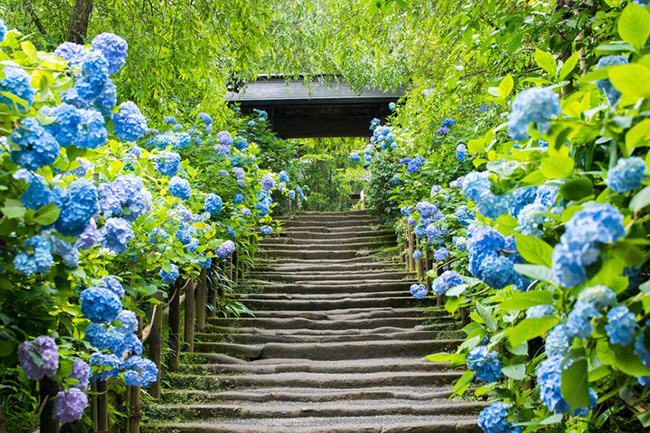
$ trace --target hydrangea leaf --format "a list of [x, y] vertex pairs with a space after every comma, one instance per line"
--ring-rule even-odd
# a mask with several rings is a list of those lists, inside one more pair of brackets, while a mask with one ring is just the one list
[[641, 6], [632, 2], [630, 2], [621, 14], [618, 24], [618, 33], [623, 40], [638, 49], [642, 49], [650, 35], [650, 13]]
[[557, 63], [553, 55], [540, 50], [536, 49], [534, 54], [534, 58], [538, 66], [540, 67], [548, 73], [550, 77], [554, 77], [556, 73], [557, 67]]
[[650, 69], [644, 66], [637, 64], [629, 64], [627, 65], [614, 66], [609, 68], [609, 78], [613, 85], [622, 93], [635, 99], [650, 97]]
[[630, 210], [634, 212], [638, 212], [650, 204], [650, 186], [647, 186], [637, 193], [635, 195], [630, 202], [629, 206]]
[[568, 177], [572, 174], [574, 167], [574, 161], [568, 154], [568, 149], [564, 147], [559, 150], [559, 151], [551, 153], [549, 148], [550, 155], [542, 160], [541, 165], [541, 169], [544, 175], [549, 179], [559, 179]]
[[617, 368], [624, 373], [633, 376], [650, 376], [650, 369], [644, 365], [635, 353], [632, 347], [613, 344], [609, 344], [609, 347], [614, 354], [613, 359]]
[[558, 323], [559, 319], [552, 316], [546, 316], [539, 318], [531, 318], [523, 320], [510, 330], [508, 337], [513, 346], [517, 346], [522, 343], [531, 339], [539, 336], [549, 330]]
[[592, 194], [593, 190], [593, 185], [590, 179], [586, 177], [578, 177], [580, 178], [571, 179], [567, 180], [560, 188], [560, 192], [561, 196], [569, 200], [577, 201], [582, 199]]
[[35, 222], [41, 225], [50, 225], [57, 221], [60, 213], [59, 207], [52, 203], [51, 203], [44, 206], [34, 213], [33, 217], [31, 219]]
[[505, 99], [509, 96], [512, 91], [514, 87], [514, 81], [511, 75], [507, 74], [501, 81], [498, 88], [498, 94], [501, 99]]
[[20, 200], [12, 199], [9, 198], [5, 200], [4, 206], [0, 210], [7, 218], [11, 219], [15, 219], [24, 217], [27, 209], [23, 205]]
[[581, 350], [572, 355], [571, 351], [564, 360], [564, 368], [562, 372], [561, 387], [562, 395], [573, 411], [583, 407], [590, 405], [589, 385], [588, 376], [588, 364], [584, 354], [584, 350]]
[[529, 263], [551, 267], [552, 265], [552, 261], [551, 256], [553, 252], [553, 248], [542, 240], [536, 237], [519, 234], [515, 234], [515, 237], [517, 246], [517, 250], [522, 257]]
[[503, 374], [508, 377], [515, 380], [524, 380], [526, 377], [526, 365], [522, 363], [521, 364], [517, 364], [505, 366], [502, 369]]
[[625, 138], [626, 146], [629, 153], [636, 147], [641, 146], [646, 146], [650, 144], [650, 119], [645, 119], [639, 122], [627, 131]]
[[559, 70], [558, 75], [559, 80], [564, 80], [574, 69], [578, 61], [580, 56], [580, 52], [575, 52], [566, 60]]
[[515, 264], [514, 267], [516, 271], [525, 276], [534, 280], [544, 281], [555, 285], [559, 285], [559, 283], [555, 277], [550, 267], [539, 265]]
[[549, 305], [553, 303], [553, 296], [549, 291], [538, 291], [522, 292], [515, 292], [505, 301], [501, 303], [500, 308], [505, 311], [526, 309], [533, 306], [540, 305]]

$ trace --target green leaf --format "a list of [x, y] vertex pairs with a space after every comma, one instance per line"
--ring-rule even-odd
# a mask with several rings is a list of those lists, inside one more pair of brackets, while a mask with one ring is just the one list
[[625, 138], [625, 145], [629, 153], [636, 147], [640, 146], [647, 146], [650, 142], [650, 119], [644, 119], [633, 126], [632, 128], [627, 131]]
[[513, 35], [508, 44], [508, 51], [510, 54], [514, 54], [519, 48], [521, 45], [524, 36], [524, 32], [518, 32]]
[[32, 218], [33, 221], [41, 225], [50, 225], [57, 221], [60, 213], [60, 209], [55, 204], [51, 203], [42, 207], [37, 211]]
[[586, 177], [580, 177], [578, 178], [570, 179], [565, 182], [560, 188], [560, 193], [562, 197], [569, 200], [578, 201], [585, 197], [591, 195], [593, 191], [593, 185], [590, 179]]
[[638, 212], [648, 205], [650, 204], [650, 186], [647, 186], [637, 193], [635, 195], [630, 202], [629, 205], [630, 210], [634, 212]]
[[563, 368], [561, 380], [561, 390], [563, 398], [567, 401], [572, 410], [576, 410], [582, 407], [589, 406], [590, 402], [588, 374], [588, 364], [584, 354], [584, 348], [572, 356], [571, 351], [566, 357], [563, 364], [565, 365], [569, 364], [568, 367]]
[[614, 354], [613, 359], [617, 368], [624, 373], [633, 376], [650, 376], [650, 369], [643, 364], [630, 346], [623, 346], [615, 344], [609, 344], [609, 347]]
[[515, 234], [515, 238], [518, 252], [529, 263], [551, 267], [552, 265], [551, 255], [553, 251], [552, 247], [542, 240], [536, 237], [519, 234]]
[[639, 50], [643, 48], [650, 34], [650, 13], [640, 5], [630, 2], [620, 15], [618, 26], [618, 33], [623, 40]]
[[550, 267], [539, 265], [515, 264], [514, 267], [516, 271], [525, 276], [534, 280], [538, 280], [548, 282], [555, 285], [559, 285]]
[[524, 183], [531, 185], [540, 185], [546, 181], [547, 179], [543, 172], [541, 170], [537, 170], [530, 173], [524, 177], [521, 181]]
[[555, 317], [551, 316], [546, 316], [539, 318], [529, 318], [523, 320], [510, 330], [508, 334], [508, 338], [513, 346], [517, 346], [524, 342], [541, 335], [549, 330], [558, 323], [559, 320]]
[[498, 88], [499, 97], [502, 99], [506, 99], [512, 91], [514, 86], [514, 81], [511, 75], [507, 74], [501, 81]]
[[500, 304], [501, 310], [506, 311], [527, 309], [527, 308], [538, 305], [549, 305], [553, 303], [553, 296], [550, 292], [541, 290], [534, 290], [536, 291], [524, 292], [515, 292], [505, 301]]
[[10, 219], [22, 218], [25, 214], [27, 209], [25, 208], [20, 200], [13, 199], [7, 198], [3, 207], [0, 209], [5, 216]]
[[628, 64], [608, 67], [610, 80], [615, 87], [625, 95], [635, 98], [646, 98], [650, 97], [650, 69], [638, 64]]
[[537, 49], [534, 54], [534, 58], [538, 66], [540, 67], [548, 73], [550, 77], [554, 77], [556, 73], [557, 67], [557, 63], [553, 55]]
[[524, 380], [526, 377], [526, 365], [522, 363], [518, 364], [506, 366], [502, 367], [502, 371], [505, 376], [515, 380]]
[[479, 302], [476, 303], [476, 310], [479, 315], [483, 320], [483, 321], [490, 331], [493, 332], [497, 329], [497, 320], [493, 317], [491, 313], [491, 309], [489, 309], [484, 306]]
[[461, 284], [456, 286], [455, 286], [448, 290], [445, 294], [447, 296], [453, 297], [457, 297], [461, 295], [468, 287], [468, 285], [466, 284]]
[[574, 168], [574, 160], [568, 154], [568, 150], [564, 147], [557, 152], [551, 154], [542, 160], [541, 165], [541, 169], [544, 175], [549, 179], [557, 179], [569, 177], [572, 173]]
[[575, 52], [566, 60], [560, 69], [558, 76], [559, 80], [564, 80], [574, 69], [579, 59], [580, 54], [579, 52]]

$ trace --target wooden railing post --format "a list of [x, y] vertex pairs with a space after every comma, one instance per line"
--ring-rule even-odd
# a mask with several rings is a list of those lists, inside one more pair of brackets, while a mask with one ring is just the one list
[[408, 264], [407, 269], [410, 273], [411, 272], [415, 271], [415, 261], [413, 258], [413, 254], [415, 250], [414, 245], [414, 237], [413, 232], [409, 229], [407, 233], [408, 251], [408, 258], [407, 256]]
[[214, 274], [218, 272], [219, 267], [219, 263], [216, 257], [212, 261], [211, 269], [212, 277], [207, 285], [208, 300], [208, 304], [211, 308], [206, 313], [209, 318], [215, 315], [217, 300], [217, 288], [215, 279]]
[[141, 410], [140, 387], [132, 386], [127, 386], [127, 397], [128, 415], [126, 428], [126, 433], [139, 433], [140, 429]]
[[195, 323], [194, 319], [195, 301], [195, 281], [192, 277], [185, 286], [185, 298], [184, 335], [184, 339], [188, 352], [193, 352], [194, 345]]
[[200, 273], [199, 280], [197, 285], [195, 297], [196, 307], [196, 329], [200, 332], [204, 331], [205, 327], [206, 305], [206, 289], [207, 269], [203, 268]]
[[[158, 291], [154, 297], [161, 303], [155, 305], [155, 313], [152, 318], [151, 330], [149, 337], [149, 357], [156, 365], [160, 373], [161, 372], [162, 356], [162, 338], [163, 314], [163, 306], [162, 302], [163, 296], [162, 292]], [[150, 386], [150, 394], [153, 398], [158, 399], [160, 398], [160, 374], [159, 379]]]
[[57, 384], [48, 377], [45, 377], [40, 380], [39, 386], [40, 390], [40, 399], [42, 407], [40, 417], [40, 433], [58, 433], [59, 427], [58, 421], [54, 417], [54, 400], [56, 397], [58, 390]]
[[97, 421], [96, 419], [97, 431], [99, 433], [108, 433], [109, 429], [108, 406], [108, 390], [107, 381], [103, 380], [96, 381], [97, 399]]
[[168, 320], [170, 329], [169, 334], [169, 343], [170, 353], [167, 364], [170, 371], [177, 371], [179, 366], [180, 350], [180, 300], [183, 281], [179, 279], [171, 288], [172, 292], [172, 298], [170, 299]]

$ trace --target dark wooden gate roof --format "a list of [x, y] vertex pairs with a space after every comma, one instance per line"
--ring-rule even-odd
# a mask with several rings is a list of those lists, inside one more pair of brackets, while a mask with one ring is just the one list
[[405, 93], [401, 90], [389, 92], [367, 89], [360, 93], [353, 92], [348, 84], [343, 82], [326, 84], [314, 82], [307, 85], [301, 80], [288, 81], [281, 77], [261, 77], [256, 81], [248, 84], [237, 92], [228, 93], [226, 102], [238, 104], [244, 114], [250, 114], [254, 108], [267, 111], [274, 130], [281, 138], [348, 137], [362, 137], [371, 135], [369, 128], [371, 119], [376, 117], [383, 120], [390, 112], [388, 104], [396, 101]]

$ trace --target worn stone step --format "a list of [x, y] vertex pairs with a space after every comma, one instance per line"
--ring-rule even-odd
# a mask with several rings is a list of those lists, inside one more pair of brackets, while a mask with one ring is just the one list
[[300, 218], [281, 221], [282, 226], [287, 228], [310, 227], [337, 228], [347, 228], [351, 227], [358, 228], [362, 228], [374, 226], [380, 227], [382, 223], [378, 220], [373, 218], [365, 217], [367, 218], [348, 218], [326, 219], [304, 219]]
[[260, 258], [255, 260], [255, 266], [265, 269], [271, 268], [277, 270], [278, 268], [287, 266], [296, 268], [293, 270], [299, 270], [303, 271], [308, 270], [301, 265], [312, 266], [351, 265], [358, 270], [396, 266], [398, 262], [394, 262], [383, 260], [380, 261], [371, 256], [357, 256], [359, 257], [347, 258], [325, 259], [311, 259], [289, 258], [276, 257], [270, 259]]
[[[260, 293], [242, 294], [236, 296], [245, 303], [246, 300], [293, 301], [328, 301], [350, 299], [377, 299], [389, 297], [402, 297], [410, 292], [406, 289], [410, 286], [410, 282], [404, 282], [405, 289], [401, 290], [376, 292], [356, 291], [353, 285], [350, 286], [350, 291], [345, 293], [321, 294], [305, 293], [297, 294], [275, 293]], [[372, 307], [375, 308], [382, 308], [380, 307]]]
[[379, 236], [395, 235], [393, 231], [388, 229], [373, 229], [369, 227], [366, 227], [362, 230], [355, 230], [346, 232], [338, 231], [327, 231], [305, 227], [283, 230], [279, 236], [297, 239], [338, 239], [344, 241], [348, 241], [353, 238], [373, 238]]
[[197, 340], [205, 342], [223, 341], [227, 341], [238, 344], [260, 344], [272, 342], [277, 343], [323, 343], [357, 341], [387, 341], [391, 340], [446, 339], [452, 338], [459, 339], [465, 335], [462, 331], [412, 331], [408, 331], [384, 333], [360, 333], [353, 335], [337, 335], [331, 336], [309, 335], [294, 334], [290, 335], [283, 335], [259, 333], [249, 333], [241, 332], [225, 334], [201, 333], [197, 334]]
[[245, 299], [244, 304], [254, 312], [260, 310], [282, 310], [286, 311], [303, 310], [312, 311], [357, 308], [378, 308], [386, 306], [391, 307], [404, 307], [415, 304], [414, 297], [405, 295], [400, 297], [365, 298], [354, 298], [350, 297], [332, 300], [284, 300], [258, 299], [250, 297]]
[[368, 280], [372, 281], [381, 280], [403, 280], [416, 278], [415, 274], [404, 271], [365, 270], [353, 270], [342, 271], [296, 272], [275, 272], [271, 271], [265, 272], [251, 272], [247, 274], [247, 279], [258, 280], [273, 280], [297, 282], [298, 281], [304, 282], [311, 281], [339, 281], [350, 282], [354, 284], [359, 281]]
[[356, 329], [352, 328], [339, 330], [307, 329], [270, 329], [250, 327], [232, 327], [209, 325], [206, 326], [206, 334], [212, 335], [215, 338], [224, 338], [230, 335], [239, 333], [246, 334], [260, 334], [276, 336], [296, 336], [339, 337], [365, 335], [370, 336], [377, 334], [405, 332], [439, 332], [443, 333], [456, 332], [460, 332], [463, 323], [459, 321], [451, 321], [446, 323], [437, 323], [429, 325], [419, 325], [409, 328], [402, 328], [390, 326], [374, 328], [375, 329]]
[[291, 258], [312, 260], [331, 259], [336, 259], [340, 260], [345, 259], [352, 259], [360, 257], [364, 257], [359, 251], [351, 249], [332, 250], [324, 249], [320, 250], [314, 249], [305, 249], [307, 250], [285, 248], [287, 249], [276, 249], [272, 251], [267, 251], [266, 253], [269, 257], [280, 258]]
[[373, 238], [372, 241], [348, 242], [335, 241], [330, 244], [318, 243], [303, 243], [296, 245], [280, 242], [265, 242], [260, 245], [267, 254], [272, 255], [277, 251], [289, 248], [312, 249], [319, 250], [326, 249], [330, 251], [352, 250], [375, 250], [393, 245], [393, 240], [379, 241]]
[[[387, 317], [359, 319], [336, 318], [336, 320], [310, 319], [297, 317], [287, 318], [276, 318], [272, 317], [258, 318], [245, 318], [208, 318], [209, 323], [222, 327], [226, 326], [245, 327], [250, 327], [268, 329], [305, 329], [328, 330], [363, 329], [370, 329], [389, 326], [399, 328], [412, 328], [423, 323], [423, 318], [419, 317]], [[435, 319], [436, 324], [443, 325], [456, 322], [458, 321], [451, 317], [441, 317]]]
[[177, 422], [146, 424], [141, 429], [142, 433], [481, 433], [476, 416], [439, 415], [431, 416], [415, 416], [411, 415], [395, 416], [385, 416], [353, 417], [335, 419], [311, 417], [280, 419], [273, 418], [265, 419], [221, 420], [217, 422], [208, 421], [200, 422]]
[[271, 374], [204, 375], [196, 375], [175, 373], [167, 375], [169, 382], [175, 388], [194, 388], [209, 391], [253, 387], [282, 387], [287, 388], [318, 387], [330, 389], [343, 389], [365, 387], [408, 386], [449, 386], [459, 379], [463, 373], [454, 371], [442, 371], [440, 372], [386, 372], [355, 374], [325, 373], [304, 373], [298, 372]]
[[[421, 320], [429, 320], [448, 319], [453, 317], [447, 311], [436, 306], [426, 307], [424, 303], [419, 303], [420, 307], [400, 308], [385, 307], [375, 308], [352, 308], [321, 311], [306, 310], [302, 311], [296, 310], [291, 311], [279, 310], [262, 310], [255, 312], [255, 318], [292, 318], [318, 320], [328, 320], [332, 321], [343, 320], [355, 320], [393, 317], [397, 318], [410, 317], [421, 318]], [[208, 323], [220, 324], [229, 319], [223, 318], [210, 318]]]
[[251, 282], [251, 287], [257, 288], [263, 293], [307, 294], [339, 294], [350, 293], [351, 291], [362, 292], [366, 291], [371, 292], [390, 292], [404, 290], [408, 290], [410, 283], [398, 280], [389, 280], [391, 281], [379, 282], [374, 281], [366, 282], [358, 282], [352, 285], [345, 281], [331, 281], [324, 284], [316, 281], [307, 283], [280, 283], [259, 281]]
[[368, 213], [360, 212], [359, 213], [351, 214], [340, 213], [312, 215], [300, 214], [278, 218], [280, 222], [283, 223], [287, 221], [292, 221], [296, 220], [305, 221], [325, 221], [346, 219], [357, 220], [371, 219]]
[[398, 416], [403, 415], [426, 416], [475, 415], [486, 405], [481, 402], [448, 402], [441, 400], [426, 402], [410, 402], [402, 400], [392, 401], [377, 400], [372, 404], [362, 401], [330, 402], [322, 403], [304, 403], [278, 402], [258, 404], [249, 402], [227, 403], [210, 403], [188, 404], [158, 405], [152, 408], [155, 415], [158, 419], [175, 419], [179, 418], [210, 419], [223, 417], [230, 418], [246, 418], [250, 419], [269, 418], [279, 419], [284, 418], [319, 417], [328, 417], [332, 418], [372, 416]]
[[[296, 238], [284, 236], [280, 236], [278, 237], [274, 237], [266, 238], [260, 241], [260, 246], [273, 245], [293, 245], [298, 246], [308, 244], [316, 244], [326, 246], [335, 246], [340, 244], [341, 240], [339, 239], [330, 239], [326, 238], [322, 239], [312, 239]], [[364, 238], [355, 237], [348, 240], [349, 243], [373, 243], [377, 242], [386, 243], [394, 243], [396, 239], [395, 235], [389, 234], [390, 235], [375, 236]]]
[[352, 210], [340, 211], [304, 211], [296, 214], [295, 217], [307, 217], [334, 216], [348, 216], [369, 215], [368, 210], [364, 209], [350, 209]]
[[202, 352], [211, 352], [220, 353], [248, 360], [283, 357], [316, 360], [336, 360], [406, 356], [421, 357], [431, 353], [455, 350], [462, 340], [458, 339], [443, 339], [441, 340], [408, 340], [356, 342], [322, 343], [277, 343], [255, 344], [241, 344], [214, 342], [195, 342], [195, 350]]
[[386, 399], [407, 399], [411, 401], [428, 401], [433, 399], [448, 398], [453, 394], [453, 387], [432, 387], [427, 385], [419, 387], [385, 387], [338, 389], [314, 388], [262, 388], [258, 387], [249, 389], [244, 388], [236, 390], [217, 391], [217, 392], [201, 390], [163, 390], [163, 399], [165, 403], [247, 401], [261, 402], [279, 401], [298, 402], [313, 402], [344, 401], [356, 399], [368, 401]]

